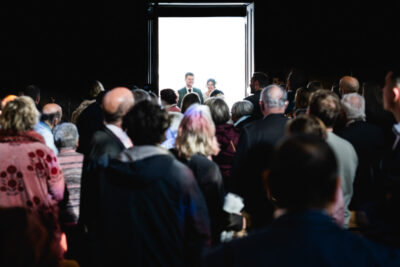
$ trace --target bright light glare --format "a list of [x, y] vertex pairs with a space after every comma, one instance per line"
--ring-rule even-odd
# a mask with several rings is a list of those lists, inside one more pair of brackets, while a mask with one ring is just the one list
[[159, 22], [159, 89], [170, 88], [178, 90], [185, 86], [184, 78], [185, 72], [193, 72], [195, 76], [195, 80], [194, 87], [201, 89], [204, 94], [207, 91], [206, 82], [209, 78], [213, 78], [217, 81], [216, 88], [224, 92], [226, 101], [230, 107], [237, 101], [242, 100], [245, 96], [245, 89], [247, 86], [245, 83], [245, 19], [241, 17], [191, 17], [187, 18], [179, 17], [160, 17]]

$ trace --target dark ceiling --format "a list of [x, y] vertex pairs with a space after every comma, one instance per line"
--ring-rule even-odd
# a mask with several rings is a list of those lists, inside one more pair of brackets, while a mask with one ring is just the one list
[[[146, 81], [146, 13], [148, 2], [143, 0], [127, 1], [120, 0], [100, 1], [78, 1], [54, 0], [52, 1], [15, 1], [9, 6], [0, 8], [1, 27], [0, 52], [0, 87], [2, 94], [19, 91], [28, 84], [36, 84], [50, 94], [81, 97], [90, 80], [99, 79], [108, 88], [118, 85], [142, 87]], [[345, 74], [352, 74], [363, 80], [372, 79], [381, 81], [386, 70], [396, 63], [399, 56], [397, 6], [387, 6], [380, 2], [370, 3], [366, 1], [348, 1], [346, 5], [321, 1], [298, 1], [294, 4], [288, 0], [272, 1], [260, 0], [255, 2], [255, 42], [256, 70], [272, 73], [284, 73], [294, 65], [307, 69], [311, 77], [331, 81]]]

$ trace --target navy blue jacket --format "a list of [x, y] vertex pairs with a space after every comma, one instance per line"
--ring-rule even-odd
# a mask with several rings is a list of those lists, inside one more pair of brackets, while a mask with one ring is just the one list
[[201, 192], [191, 171], [167, 152], [162, 152], [160, 148], [149, 146], [143, 147], [137, 146], [121, 153], [128, 161], [119, 158], [108, 162], [101, 159], [99, 169], [100, 188], [98, 237], [101, 243], [101, 257], [103, 266], [193, 266], [200, 263], [202, 249], [210, 244], [210, 228], [207, 207]]
[[205, 260], [205, 266], [278, 266], [283, 267], [288, 266], [338, 266], [342, 267], [367, 266], [400, 266], [400, 251], [376, 244], [362, 237], [342, 229], [333, 222], [331, 218], [322, 212], [313, 210], [300, 213], [292, 213], [281, 216], [267, 229], [243, 239], [236, 240], [225, 245], [208, 254]]

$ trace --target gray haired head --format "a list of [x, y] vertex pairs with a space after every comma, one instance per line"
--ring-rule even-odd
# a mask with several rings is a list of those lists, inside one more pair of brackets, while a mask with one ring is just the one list
[[55, 143], [58, 148], [71, 148], [75, 149], [76, 148], [76, 144], [79, 137], [78, 133], [77, 128], [73, 123], [62, 123], [54, 127], [53, 132]]
[[344, 94], [342, 99], [341, 102], [343, 106], [346, 113], [347, 118], [351, 120], [357, 120], [362, 119], [360, 120], [365, 120], [366, 116], [365, 111], [365, 98], [357, 93], [350, 93], [348, 94]]
[[[286, 90], [282, 87], [278, 85], [273, 84], [266, 87], [262, 90], [260, 97], [260, 101], [264, 103], [268, 108], [285, 108], [286, 103], [287, 99], [287, 94]], [[282, 92], [279, 94], [272, 94], [272, 93], [275, 89], [278, 89]]]
[[242, 100], [235, 103], [233, 105], [231, 109], [231, 111], [232, 117], [239, 118], [243, 117], [241, 116], [252, 115], [253, 111], [253, 105], [250, 101], [246, 100]]

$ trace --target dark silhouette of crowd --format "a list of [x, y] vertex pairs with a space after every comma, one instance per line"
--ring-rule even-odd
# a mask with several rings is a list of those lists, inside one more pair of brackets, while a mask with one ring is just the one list
[[250, 81], [251, 94], [230, 107], [224, 98], [229, 92], [229, 88], [216, 89], [216, 79], [207, 79], [207, 92], [194, 87], [195, 75], [189, 72], [185, 74], [185, 87], [178, 90], [167, 88], [160, 90], [160, 94], [137, 88], [130, 89], [125, 87], [105, 88], [96, 80], [88, 90], [87, 96], [73, 112], [65, 113], [63, 104], [56, 99], [41, 106], [40, 88], [33, 85], [2, 99], [0, 119], [0, 176], [1, 266], [359, 266], [400, 266], [400, 170], [400, 72], [393, 70], [388, 72], [382, 84], [366, 81], [362, 83], [354, 76], [343, 76], [332, 90], [324, 80], [309, 80], [306, 70], [293, 68], [285, 81], [273, 78], [262, 72], [255, 72]]

